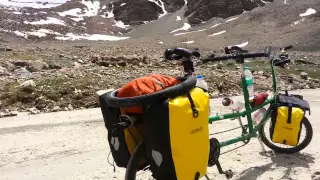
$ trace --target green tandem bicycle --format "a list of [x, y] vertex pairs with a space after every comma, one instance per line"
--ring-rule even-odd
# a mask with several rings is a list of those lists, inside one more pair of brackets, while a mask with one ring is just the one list
[[[189, 50], [182, 48], [166, 49], [165, 54], [165, 58], [169, 60], [177, 60], [182, 62], [184, 68], [185, 76], [188, 77], [194, 76], [194, 65], [193, 58], [200, 58], [201, 64], [204, 64], [208, 62], [214, 62], [230, 60], [235, 60], [241, 67], [242, 74], [241, 78], [245, 111], [233, 111], [233, 113], [216, 115], [210, 115], [207, 122], [211, 124], [215, 122], [230, 119], [238, 119], [243, 133], [239, 136], [220, 143], [216, 138], [210, 138], [210, 151], [208, 167], [216, 166], [220, 174], [225, 174], [226, 178], [232, 178], [233, 174], [232, 170], [223, 171], [219, 161], [220, 154], [220, 149], [227, 146], [240, 142], [244, 143], [242, 146], [247, 144], [251, 138], [258, 138], [264, 151], [262, 143], [271, 149], [278, 153], [296, 153], [308, 146], [312, 139], [313, 133], [312, 127], [308, 119], [304, 116], [301, 122], [302, 127], [306, 128], [306, 136], [299, 139], [299, 143], [295, 146], [284, 147], [280, 144], [275, 143], [270, 140], [266, 134], [266, 131], [264, 127], [270, 119], [275, 106], [278, 102], [281, 95], [289, 98], [288, 103], [293, 103], [290, 98], [298, 99], [297, 102], [310, 112], [310, 108], [307, 101], [303, 100], [303, 96], [299, 95], [289, 95], [287, 91], [283, 94], [279, 93], [277, 89], [276, 74], [275, 67], [285, 68], [291, 61], [286, 51], [287, 50], [293, 48], [290, 46], [280, 48], [281, 53], [277, 56], [271, 56], [271, 46], [265, 48], [264, 52], [252, 53], [235, 46], [230, 46], [225, 48], [225, 56], [218, 56], [212, 55], [208, 57], [201, 58], [198, 50]], [[272, 77], [273, 96], [267, 98], [258, 105], [253, 106], [249, 98], [246, 81], [244, 74], [244, 65], [246, 59], [255, 59], [257, 58], [266, 58], [270, 62]], [[126, 171], [126, 179], [131, 180], [135, 180], [138, 171], [140, 170], [137, 165], [139, 158], [144, 152], [144, 144], [142, 141], [136, 148], [134, 153], [129, 161]], [[267, 106], [269, 106], [264, 114], [262, 119], [258, 124], [254, 123], [251, 115], [260, 109]], [[163, 97], [163, 94], [156, 93], [145, 97], [136, 99], [138, 101], [148, 101], [152, 95], [153, 96]], [[242, 123], [241, 118], [247, 118], [247, 124]], [[133, 102], [132, 100], [131, 105], [139, 104], [139, 102]], [[116, 97], [113, 97], [115, 101], [119, 102]], [[208, 176], [204, 176], [208, 179]]]

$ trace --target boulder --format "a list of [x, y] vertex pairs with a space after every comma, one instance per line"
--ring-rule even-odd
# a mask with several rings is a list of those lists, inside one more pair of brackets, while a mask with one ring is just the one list
[[8, 71], [13, 72], [15, 69], [16, 68], [15, 65], [9, 62], [4, 62], [6, 63], [3, 63], [2, 67], [6, 68]]
[[[125, 24], [132, 24], [134, 21], [136, 25], [137, 23], [138, 22], [149, 21], [158, 19], [159, 14], [163, 13], [162, 8], [155, 3], [150, 1], [139, 0], [131, 1], [119, 0], [121, 1], [114, 2], [113, 5], [113, 10], [114, 16], [116, 21], [120, 20]], [[125, 6], [121, 6], [122, 2], [127, 4]]]
[[307, 80], [308, 78], [308, 73], [304, 72], [301, 72], [300, 75], [301, 78]]
[[9, 73], [7, 69], [3, 67], [0, 66], [0, 76], [3, 75], [9, 75]]
[[28, 67], [27, 65], [27, 69], [31, 72], [35, 72], [47, 69], [49, 69], [49, 65], [45, 62], [44, 62], [41, 60], [34, 60], [36, 61], [32, 61]]
[[28, 80], [20, 84], [20, 88], [23, 89], [31, 89], [35, 87], [36, 85], [34, 81], [32, 80]]

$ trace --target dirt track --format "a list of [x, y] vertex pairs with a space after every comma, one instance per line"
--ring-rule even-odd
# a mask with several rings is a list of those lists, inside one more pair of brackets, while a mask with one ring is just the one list
[[[105, 129], [101, 114], [100, 109], [89, 109], [79, 111], [63, 112], [35, 115], [31, 116], [23, 114], [16, 117], [0, 119], [0, 140], [1, 144], [0, 151], [0, 180], [29, 180], [33, 179], [42, 180], [51, 180], [64, 179], [68, 180], [83, 179], [124, 179], [124, 169], [117, 168], [114, 174], [113, 167], [109, 165], [107, 159], [109, 151], [106, 137], [107, 133]], [[310, 90], [301, 92], [310, 103], [312, 110], [312, 114], [309, 118], [313, 126], [314, 132], [313, 140], [309, 146], [299, 154], [291, 155], [274, 155], [264, 156], [260, 154], [261, 150], [259, 143], [256, 139], [252, 139], [248, 145], [221, 157], [221, 163], [223, 168], [227, 169], [231, 168], [236, 173], [234, 179], [252, 180], [259, 179], [269, 180], [270, 179], [296, 179], [313, 180], [320, 179], [320, 175], [314, 178], [313, 174], [320, 174], [320, 155], [319, 150], [320, 134], [317, 129], [320, 125], [319, 119], [320, 117], [320, 95], [319, 90]], [[232, 128], [238, 125], [236, 121], [225, 121], [210, 125], [212, 133]], [[215, 167], [208, 169], [210, 179], [225, 179], [223, 175], [219, 175]], [[231, 136], [236, 136], [240, 134], [238, 131], [217, 136], [221, 141]], [[215, 105], [214, 110], [219, 109], [216, 104], [221, 104], [220, 98], [212, 101]]]

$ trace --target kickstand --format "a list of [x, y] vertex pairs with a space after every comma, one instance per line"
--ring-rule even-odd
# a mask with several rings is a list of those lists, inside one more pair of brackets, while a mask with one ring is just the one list
[[223, 171], [221, 165], [219, 161], [217, 161], [216, 164], [218, 170], [220, 174], [224, 174], [225, 175], [227, 179], [231, 179], [233, 177], [233, 173], [231, 169], [227, 170], [228, 171]]
[[206, 180], [210, 180], [210, 179], [206, 173], [205, 176]]
[[262, 141], [259, 133], [257, 134], [257, 138], [259, 142], [262, 149], [262, 153], [265, 153], [266, 155], [267, 152]]

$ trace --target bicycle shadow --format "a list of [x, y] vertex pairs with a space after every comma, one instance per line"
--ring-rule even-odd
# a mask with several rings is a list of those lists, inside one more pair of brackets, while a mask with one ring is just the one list
[[293, 171], [294, 168], [298, 167], [309, 168], [309, 164], [314, 162], [315, 159], [311, 154], [305, 153], [285, 154], [279, 154], [272, 152], [271, 154], [270, 151], [266, 154], [263, 155], [269, 157], [270, 157], [272, 162], [269, 163], [264, 165], [260, 166], [251, 167], [241, 172], [237, 178], [234, 179], [237, 180], [255, 180], [260, 176], [267, 171], [279, 169], [279, 167], [283, 168], [287, 168], [286, 169], [283, 173], [285, 174], [279, 179], [290, 179], [290, 176]]

